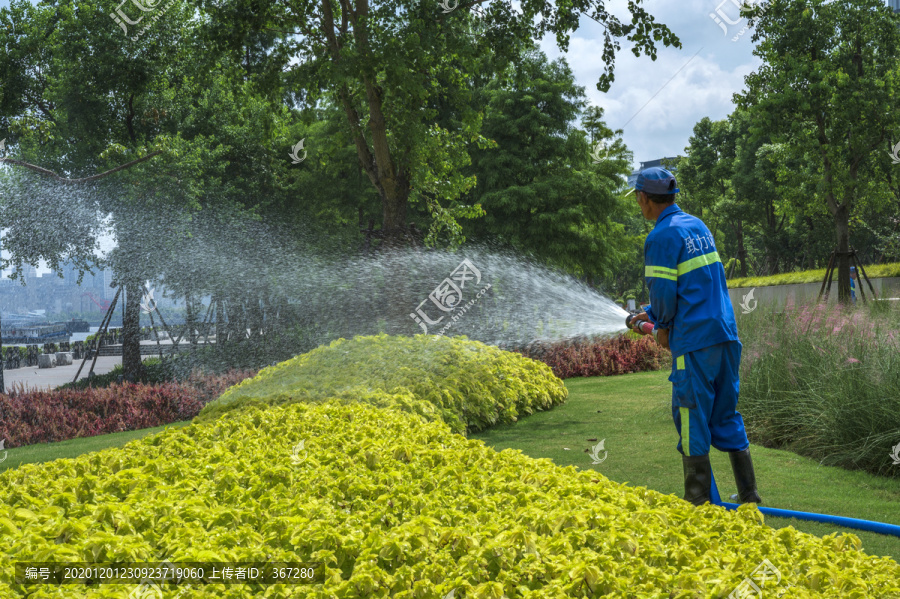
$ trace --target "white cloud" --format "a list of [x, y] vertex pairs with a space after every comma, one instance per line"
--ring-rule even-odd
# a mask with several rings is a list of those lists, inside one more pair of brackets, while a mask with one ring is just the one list
[[[553, 35], [546, 36], [539, 45], [551, 60], [564, 56], [574, 73], [577, 85], [584, 86], [589, 104], [604, 107], [607, 124], [614, 129], [622, 128], [624, 141], [635, 154], [635, 162], [682, 154], [696, 122], [706, 116], [716, 120], [724, 118], [734, 110], [732, 95], [743, 90], [744, 78], [761, 63], [753, 54], [752, 29], [735, 42], [731, 40], [746, 22], [731, 27], [727, 38], [710, 16], [720, 3], [716, 0], [672, 0], [646, 3], [646, 7], [658, 22], [666, 24], [681, 40], [682, 49], [663, 47], [657, 41], [657, 61], [646, 56], [636, 57], [631, 53], [631, 44], [623, 43], [615, 64], [615, 81], [607, 94], [597, 91], [596, 85], [604, 66], [600, 58], [603, 46], [603, 27], [587, 17], [581, 17], [579, 30], [572, 35], [568, 51], [560, 54]], [[631, 21], [625, 0], [614, 0], [608, 4], [610, 12], [625, 22]]]

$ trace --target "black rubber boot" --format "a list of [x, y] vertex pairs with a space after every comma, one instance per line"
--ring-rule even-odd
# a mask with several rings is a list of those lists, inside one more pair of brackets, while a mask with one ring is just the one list
[[738, 490], [737, 498], [740, 503], [754, 503], [761, 504], [762, 502], [757, 490], [755, 476], [749, 448], [741, 451], [728, 452]]
[[711, 501], [710, 497], [711, 483], [712, 478], [711, 467], [708, 454], [697, 456], [682, 456], [683, 460], [685, 494], [684, 499], [698, 506]]

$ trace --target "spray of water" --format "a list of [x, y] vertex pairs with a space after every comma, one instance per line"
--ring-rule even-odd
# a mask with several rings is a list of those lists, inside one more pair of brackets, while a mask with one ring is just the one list
[[[461, 335], [505, 348], [521, 347], [530, 343], [612, 335], [624, 330], [625, 312], [608, 298], [577, 279], [510, 252], [486, 246], [467, 246], [455, 252], [415, 248], [362, 255], [325, 239], [321, 232], [298, 233], [296, 226], [286, 228], [210, 208], [187, 217], [178, 211], [149, 210], [135, 203], [120, 205], [112, 215], [101, 208], [112, 205], [110, 189], [77, 190], [24, 176], [15, 181], [17, 196], [28, 194], [29, 220], [6, 232], [10, 240], [26, 239], [26, 226], [50, 232], [47, 252], [65, 254], [76, 240], [94, 245], [104, 217], [121, 243], [107, 258], [116, 271], [130, 271], [142, 281], [148, 279], [170, 296], [219, 297], [222, 308], [220, 319], [239, 322], [241, 328], [265, 324], [291, 333], [281, 338], [297, 345], [294, 354], [341, 337], [384, 332], [395, 334]], [[7, 202], [5, 212], [15, 220], [25, 218], [25, 199], [21, 203]], [[59, 222], [77, 223], [78, 229], [59, 229]], [[43, 209], [35, 210], [36, 197]]]
[[624, 319], [627, 313], [608, 298], [575, 278], [540, 265], [529, 259], [486, 247], [469, 247], [455, 252], [411, 249], [328, 263], [310, 263], [300, 268], [291, 295], [305, 299], [311, 311], [344, 330], [363, 331], [376, 324], [379, 329], [400, 334], [428, 334], [461, 335], [503, 347], [518, 347], [534, 341], [546, 342], [582, 337], [607, 336], [624, 330]]

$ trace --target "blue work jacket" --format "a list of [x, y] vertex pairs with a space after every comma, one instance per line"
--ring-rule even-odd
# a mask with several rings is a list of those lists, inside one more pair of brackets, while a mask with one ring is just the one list
[[673, 357], [721, 343], [738, 339], [736, 320], [728, 292], [724, 268], [719, 257], [710, 231], [701, 220], [683, 211], [674, 203], [661, 213], [645, 242], [644, 251], [646, 281], [649, 291], [650, 306], [646, 311], [650, 321], [658, 328], [669, 329], [669, 344]]

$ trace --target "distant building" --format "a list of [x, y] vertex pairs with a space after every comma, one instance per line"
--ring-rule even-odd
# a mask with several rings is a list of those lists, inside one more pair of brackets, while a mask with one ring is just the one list
[[894, 12], [900, 12], [900, 0], [888, 0], [888, 6], [894, 10]]
[[115, 290], [111, 286], [113, 275], [112, 270], [107, 269], [102, 271], [103, 289], [103, 298], [111, 300], [115, 294]]
[[22, 270], [23, 274], [23, 278], [26, 280], [37, 278], [37, 273], [36, 268], [30, 265], [24, 264]]
[[78, 273], [76, 269], [68, 262], [61, 265], [61, 267], [63, 274], [63, 280], [66, 285], [74, 285], [78, 278]]
[[[87, 290], [100, 289], [103, 285], [103, 277], [102, 272], [96, 265], [92, 269], [95, 274], [85, 271], [80, 287]], [[79, 275], [79, 270], [70, 262], [65, 262], [60, 265], [63, 275], [63, 279], [66, 286], [72, 286], [76, 285]]]
[[77, 285], [78, 271], [70, 261], [63, 261], [58, 265], [63, 277], [54, 272], [44, 272], [41, 276], [37, 276], [37, 269], [23, 264], [19, 272], [24, 285], [19, 281], [13, 281], [6, 276], [0, 275], [0, 309], [5, 313], [24, 313], [36, 310], [44, 310], [49, 317], [62, 313], [103, 314], [103, 300], [111, 300], [116, 290], [108, 287], [113, 277], [112, 271], [104, 271], [96, 266], [92, 267], [95, 275], [86, 273], [81, 285]]
[[[653, 167], [661, 167], [666, 168], [673, 173], [677, 173], [677, 168], [673, 166], [666, 166], [675, 163], [681, 158], [679, 157], [664, 157], [664, 158], [643, 162], [640, 163], [640, 167], [631, 174], [628, 178], [628, 183], [629, 187], [634, 187], [637, 177], [642, 170]], [[890, 0], [896, 2], [900, 2], [900, 0]]]

